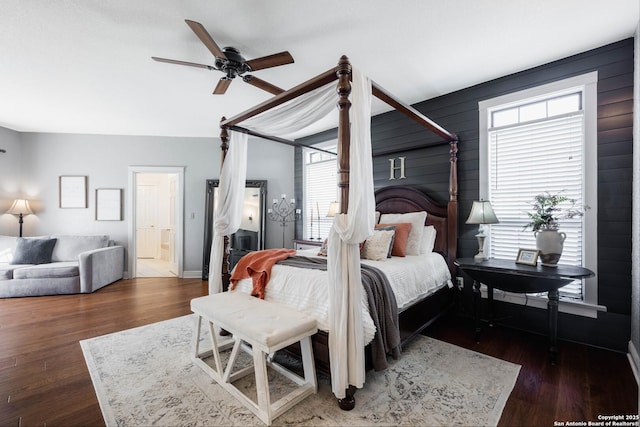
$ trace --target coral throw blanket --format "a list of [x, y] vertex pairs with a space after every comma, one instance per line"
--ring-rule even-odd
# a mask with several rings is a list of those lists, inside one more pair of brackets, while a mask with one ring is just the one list
[[264, 291], [270, 276], [272, 266], [277, 262], [285, 259], [296, 254], [295, 249], [269, 249], [265, 250], [251, 252], [241, 258], [235, 268], [230, 279], [232, 291], [239, 280], [251, 277], [253, 286], [251, 295], [264, 299]]

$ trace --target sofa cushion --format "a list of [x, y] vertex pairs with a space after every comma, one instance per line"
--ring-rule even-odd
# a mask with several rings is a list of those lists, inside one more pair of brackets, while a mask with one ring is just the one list
[[24, 267], [27, 265], [12, 265], [8, 263], [4, 263], [0, 262], [0, 280], [11, 280], [13, 277], [13, 271], [18, 268]]
[[78, 261], [78, 257], [80, 253], [101, 248], [107, 247], [110, 238], [106, 235], [52, 235], [58, 239], [53, 251], [52, 258], [52, 262], [69, 261]]
[[42, 264], [30, 266], [26, 266], [14, 269], [13, 274], [13, 279], [26, 279], [49, 278], [49, 279], [60, 278], [74, 277], [79, 275], [79, 268], [77, 262], [58, 262], [56, 263]]
[[56, 243], [56, 239], [26, 238], [18, 237], [11, 264], [45, 264], [51, 262], [53, 249]]

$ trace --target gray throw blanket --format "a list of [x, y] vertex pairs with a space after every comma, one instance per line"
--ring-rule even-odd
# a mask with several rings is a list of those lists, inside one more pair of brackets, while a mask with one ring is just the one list
[[[367, 298], [370, 313], [377, 331], [370, 345], [372, 363], [374, 370], [383, 370], [387, 368], [386, 354], [398, 359], [401, 350], [397, 304], [395, 296], [385, 275], [381, 270], [362, 263], [361, 273], [363, 285]], [[277, 262], [277, 264], [309, 269], [327, 270], [327, 259], [298, 256], [294, 256]]]

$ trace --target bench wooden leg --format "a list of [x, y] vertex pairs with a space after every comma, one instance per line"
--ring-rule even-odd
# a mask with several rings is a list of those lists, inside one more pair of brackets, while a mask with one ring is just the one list
[[313, 356], [312, 348], [311, 337], [304, 337], [300, 342], [302, 357], [304, 373], [305, 383], [313, 386], [314, 393], [318, 392], [317, 391], [317, 381], [315, 371], [315, 364]]
[[196, 314], [195, 318], [194, 333], [192, 337], [192, 346], [191, 344], [192, 352], [192, 356], [197, 358], [199, 353], [199, 348], [201, 333], [201, 327], [202, 317]]
[[257, 398], [258, 406], [263, 415], [263, 421], [266, 417], [267, 422], [270, 426], [272, 417], [270, 395], [265, 355], [261, 350], [254, 349], [253, 353], [254, 367], [256, 383]]

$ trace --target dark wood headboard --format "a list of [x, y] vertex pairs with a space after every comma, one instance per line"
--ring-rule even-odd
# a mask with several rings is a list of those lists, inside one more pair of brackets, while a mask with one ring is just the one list
[[454, 263], [457, 249], [457, 206], [455, 202], [450, 202], [446, 205], [439, 204], [432, 198], [420, 190], [412, 187], [400, 186], [386, 186], [375, 191], [376, 209], [382, 213], [403, 213], [423, 211], [427, 211], [426, 225], [433, 225], [437, 232], [434, 250], [444, 256], [448, 264], [453, 277], [455, 273], [455, 267]]

